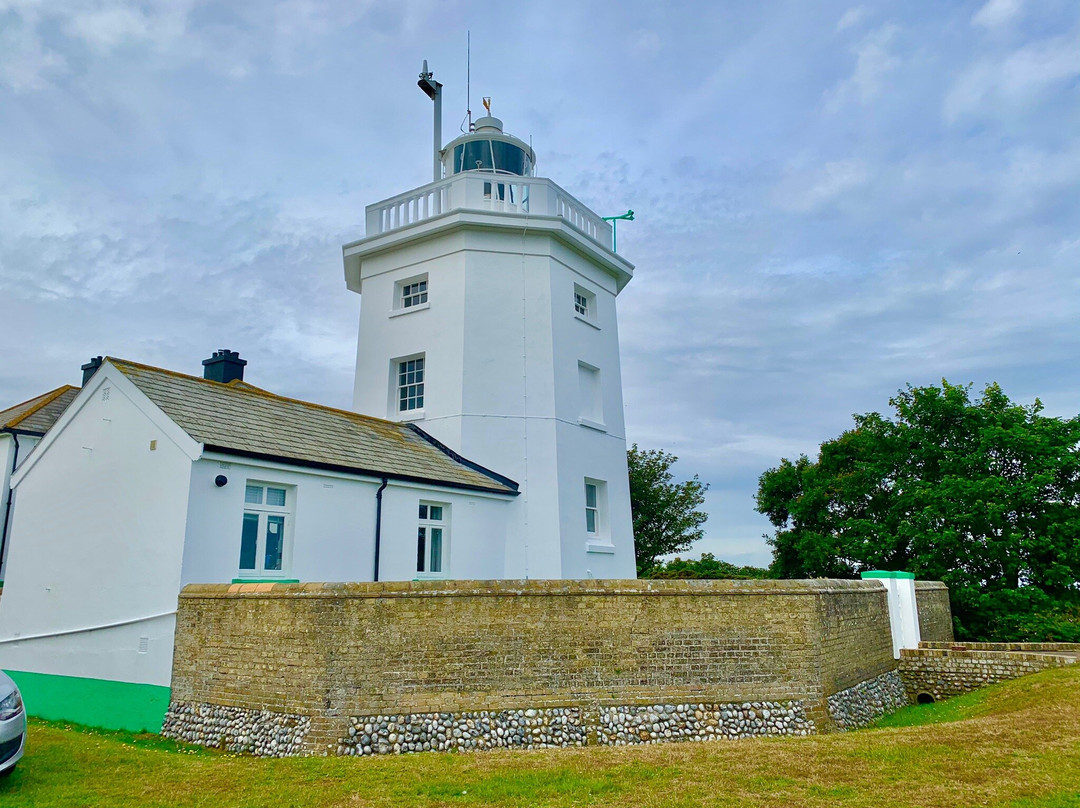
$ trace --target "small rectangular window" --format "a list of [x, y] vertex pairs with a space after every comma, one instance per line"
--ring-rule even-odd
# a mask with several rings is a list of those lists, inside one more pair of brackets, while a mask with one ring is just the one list
[[425, 371], [425, 361], [424, 356], [412, 359], [404, 360], [397, 363], [397, 392], [398, 412], [404, 412], [423, 409], [424, 405]]
[[595, 325], [596, 315], [596, 295], [582, 286], [574, 284], [574, 312], [577, 317], [584, 319]]
[[585, 483], [585, 496], [586, 506], [585, 510], [586, 518], [586, 532], [592, 536], [598, 535], [599, 529], [599, 521], [598, 492], [596, 483]]
[[427, 281], [421, 281], [402, 286], [401, 299], [401, 308], [408, 308], [428, 302]]
[[588, 317], [590, 312], [588, 298], [579, 293], [575, 292], [575, 311], [582, 316]]
[[429, 282], [427, 273], [397, 281], [394, 286], [394, 295], [391, 316], [402, 314], [409, 311], [414, 311], [421, 308], [426, 308], [429, 301]]
[[417, 573], [431, 577], [436, 577], [444, 573], [445, 538], [448, 527], [446, 516], [447, 506], [443, 504], [419, 503], [419, 523], [417, 537]]
[[[607, 485], [605, 481], [585, 477], [584, 484], [584, 517], [586, 537], [586, 552], [597, 552], [591, 548], [611, 546], [611, 534], [608, 516]], [[604, 553], [611, 550], [599, 550]]]

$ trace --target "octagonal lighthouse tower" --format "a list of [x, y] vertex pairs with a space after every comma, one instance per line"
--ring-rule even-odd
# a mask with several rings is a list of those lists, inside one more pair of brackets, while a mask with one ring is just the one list
[[[363, 414], [413, 423], [463, 457], [518, 482], [520, 494], [505, 506], [505, 521], [479, 542], [502, 559], [486, 557], [483, 569], [502, 569], [502, 578], [634, 578], [635, 572], [615, 297], [631, 279], [633, 266], [613, 251], [611, 225], [549, 179], [534, 176], [535, 155], [528, 144], [504, 132], [499, 118], [478, 118], [474, 129], [438, 151], [441, 179], [366, 207], [366, 237], [343, 246], [347, 288], [362, 295], [353, 408]], [[445, 577], [476, 578], [470, 559], [455, 555], [454, 526], [450, 525]]]

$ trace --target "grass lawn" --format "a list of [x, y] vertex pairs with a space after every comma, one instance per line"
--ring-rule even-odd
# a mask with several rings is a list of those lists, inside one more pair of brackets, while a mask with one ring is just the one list
[[757, 739], [734, 742], [691, 743], [636, 747], [447, 754], [431, 753], [379, 758], [256, 759], [174, 744], [156, 737], [100, 732], [33, 720], [28, 754], [12, 777], [0, 782], [0, 806], [140, 806], [470, 806], [835, 806], [1008, 806], [1012, 808], [1080, 808], [1080, 671], [1059, 668], [939, 704], [907, 708], [868, 730], [798, 739]]

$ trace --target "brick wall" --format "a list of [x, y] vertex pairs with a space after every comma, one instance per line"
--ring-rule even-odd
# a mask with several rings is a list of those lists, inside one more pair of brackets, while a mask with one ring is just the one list
[[921, 638], [925, 641], [950, 643], [954, 639], [951, 609], [948, 588], [944, 583], [936, 581], [915, 581], [915, 588]]
[[951, 697], [993, 684], [1018, 678], [1024, 675], [1047, 669], [1076, 663], [1080, 657], [1080, 644], [1021, 644], [966, 643], [962, 644], [924, 643], [917, 649], [902, 649], [899, 664], [900, 675], [910, 701], [915, 702], [928, 695], [935, 700]]
[[174, 704], [220, 706], [312, 717], [310, 747], [340, 737], [350, 716], [403, 715], [575, 707], [591, 712], [603, 707], [683, 703], [802, 702], [810, 720], [829, 726], [826, 699], [834, 693], [894, 669], [885, 592], [876, 581], [615, 581], [431, 582], [355, 584], [192, 585], [180, 594], [172, 693]]

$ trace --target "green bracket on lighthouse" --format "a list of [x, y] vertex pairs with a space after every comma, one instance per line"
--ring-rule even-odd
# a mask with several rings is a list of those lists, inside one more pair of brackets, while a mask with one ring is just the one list
[[613, 236], [613, 242], [612, 251], [617, 253], [617, 242], [616, 238], [617, 228], [617, 221], [619, 220], [634, 221], [635, 215], [633, 210], [629, 210], [624, 214], [615, 216], [601, 217], [604, 221], [610, 222], [612, 226]]

